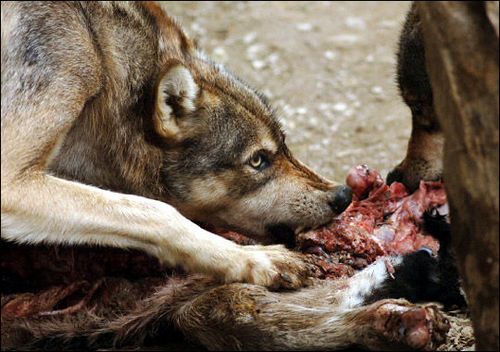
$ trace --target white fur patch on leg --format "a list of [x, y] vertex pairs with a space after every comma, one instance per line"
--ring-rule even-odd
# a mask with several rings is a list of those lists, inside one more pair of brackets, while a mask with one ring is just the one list
[[389, 260], [391, 264], [395, 266], [401, 263], [403, 257], [399, 256], [398, 257], [382, 258], [379, 259], [349, 279], [349, 287], [342, 295], [343, 299], [341, 305], [346, 309], [353, 308], [362, 305], [366, 296], [379, 287], [390, 275], [387, 268], [386, 260]]

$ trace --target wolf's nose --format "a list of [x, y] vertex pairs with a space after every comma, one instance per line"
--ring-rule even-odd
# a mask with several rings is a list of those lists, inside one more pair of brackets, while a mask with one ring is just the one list
[[348, 186], [343, 185], [336, 187], [332, 190], [332, 195], [329, 204], [331, 208], [336, 214], [340, 214], [343, 211], [348, 207], [352, 200], [352, 189]]

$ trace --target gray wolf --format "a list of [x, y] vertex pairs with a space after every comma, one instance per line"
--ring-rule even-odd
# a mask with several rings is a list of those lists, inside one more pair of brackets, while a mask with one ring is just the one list
[[271, 287], [295, 288], [304, 284], [309, 268], [304, 258], [280, 246], [239, 246], [203, 229], [194, 222], [204, 222], [245, 233], [264, 243], [271, 243], [276, 232], [281, 236], [324, 223], [345, 209], [351, 201], [350, 189], [319, 176], [295, 159], [285, 144], [285, 137], [272, 109], [264, 97], [221, 66], [213, 63], [157, 4], [149, 2], [4, 2], [2, 8], [1, 189], [2, 239], [20, 243], [91, 244], [144, 250], [172, 266], [180, 265], [189, 271], [209, 274], [225, 282], [247, 282]]

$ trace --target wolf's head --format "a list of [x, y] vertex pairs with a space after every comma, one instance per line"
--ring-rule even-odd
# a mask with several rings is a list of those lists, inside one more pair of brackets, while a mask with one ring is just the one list
[[174, 62], [169, 64], [156, 85], [157, 94], [154, 118], [155, 130], [165, 142], [165, 152], [162, 173], [162, 179], [168, 191], [167, 201], [191, 219], [242, 232], [263, 242], [286, 241], [298, 230], [318, 226], [327, 222], [346, 208], [351, 200], [351, 190], [346, 186], [338, 185], [319, 176], [295, 159], [285, 143], [285, 136], [273, 111], [263, 97], [220, 67], [207, 62], [192, 64]]

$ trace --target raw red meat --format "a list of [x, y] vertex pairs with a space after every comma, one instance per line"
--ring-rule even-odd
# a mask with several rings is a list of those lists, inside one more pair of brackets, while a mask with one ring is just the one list
[[336, 269], [331, 272], [326, 272], [327, 277], [336, 277], [338, 271], [337, 267], [343, 264], [359, 269], [374, 261], [378, 256], [409, 253], [425, 246], [436, 252], [439, 248], [439, 243], [432, 237], [424, 233], [421, 227], [423, 212], [446, 205], [446, 196], [443, 183], [422, 181], [418, 190], [410, 195], [402, 183], [394, 183], [389, 186], [385, 183], [377, 171], [363, 165], [354, 167], [349, 173], [346, 182], [353, 190], [354, 197], [350, 206], [339, 216], [333, 219], [330, 224], [321, 228], [298, 235], [297, 240], [299, 249], [306, 252], [317, 254], [321, 254], [325, 261], [332, 264]]
[[346, 179], [346, 184], [352, 188], [353, 192], [354, 200], [364, 199], [373, 188], [377, 188], [383, 185], [384, 181], [378, 171], [371, 169], [366, 165], [359, 165], [354, 167], [350, 170]]

